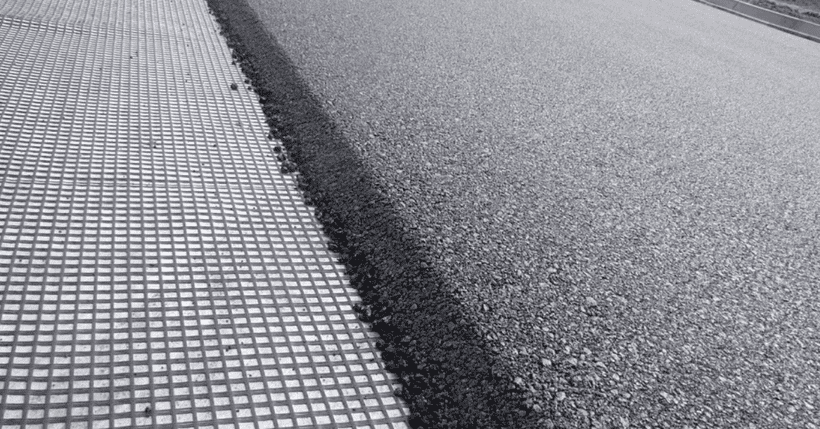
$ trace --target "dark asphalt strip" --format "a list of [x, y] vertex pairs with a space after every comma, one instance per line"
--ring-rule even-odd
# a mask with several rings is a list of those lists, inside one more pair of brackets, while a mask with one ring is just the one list
[[390, 370], [399, 375], [404, 385], [403, 395], [410, 405], [416, 427], [528, 427], [536, 424], [537, 415], [526, 410], [526, 391], [514, 383], [513, 377], [477, 330], [475, 316], [463, 307], [456, 289], [439, 275], [428, 257], [433, 251], [424, 241], [416, 226], [401, 217], [386, 192], [326, 114], [285, 53], [260, 25], [254, 12], [244, 1], [208, 0], [209, 4], [229, 41], [237, 63], [250, 78], [260, 100], [274, 136], [283, 142], [291, 159], [297, 164], [307, 200], [316, 206], [321, 222], [348, 269], [352, 283], [361, 293], [364, 304], [359, 310], [362, 317], [371, 322], [381, 337], [383, 356]]

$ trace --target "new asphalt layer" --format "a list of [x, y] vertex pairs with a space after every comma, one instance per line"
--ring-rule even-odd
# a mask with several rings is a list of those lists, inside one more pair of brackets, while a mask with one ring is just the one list
[[358, 310], [380, 332], [385, 359], [403, 381], [416, 427], [820, 427], [820, 256], [818, 252], [820, 184], [819, 45], [689, 0], [585, 0], [571, 3], [530, 0], [492, 1], [208, 0], [230, 38], [237, 62], [251, 77], [276, 138], [282, 140], [303, 177], [302, 185], [343, 256], [365, 303]]

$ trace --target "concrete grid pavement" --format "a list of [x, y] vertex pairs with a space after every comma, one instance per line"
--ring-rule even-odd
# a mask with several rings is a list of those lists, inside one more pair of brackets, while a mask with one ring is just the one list
[[309, 207], [305, 206], [293, 175], [280, 172], [263, 116], [203, 1], [191, 0], [13, 0], [0, 3], [0, 408], [0, 428], [49, 427], [404, 427], [408, 409], [394, 394], [395, 377], [385, 370], [369, 327], [357, 319], [352, 307], [358, 301]]

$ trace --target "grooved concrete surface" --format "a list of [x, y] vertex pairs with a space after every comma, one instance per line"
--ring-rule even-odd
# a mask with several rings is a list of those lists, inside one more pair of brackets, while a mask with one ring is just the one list
[[305, 206], [292, 175], [280, 174], [263, 116], [202, 0], [13, 0], [0, 3], [0, 428], [37, 427], [186, 427], [209, 428], [294, 427], [405, 427], [406, 405], [393, 395], [395, 378], [383, 368], [372, 331], [351, 310], [358, 299], [330, 251], [310, 208]]

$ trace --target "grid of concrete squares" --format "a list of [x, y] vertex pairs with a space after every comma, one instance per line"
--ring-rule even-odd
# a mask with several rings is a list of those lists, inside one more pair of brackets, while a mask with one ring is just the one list
[[253, 92], [231, 90], [229, 83], [244, 81], [203, 2], [192, 0], [134, 2], [78, 0], [65, 12], [52, 0], [35, 3], [18, 0], [0, 6], [0, 278], [0, 428], [35, 427], [160, 427], [238, 428], [253, 427], [406, 427], [407, 408], [393, 393], [396, 380], [384, 368], [375, 345], [376, 337], [351, 309], [357, 298], [331, 253], [310, 208], [305, 205], [292, 177], [279, 172]]

